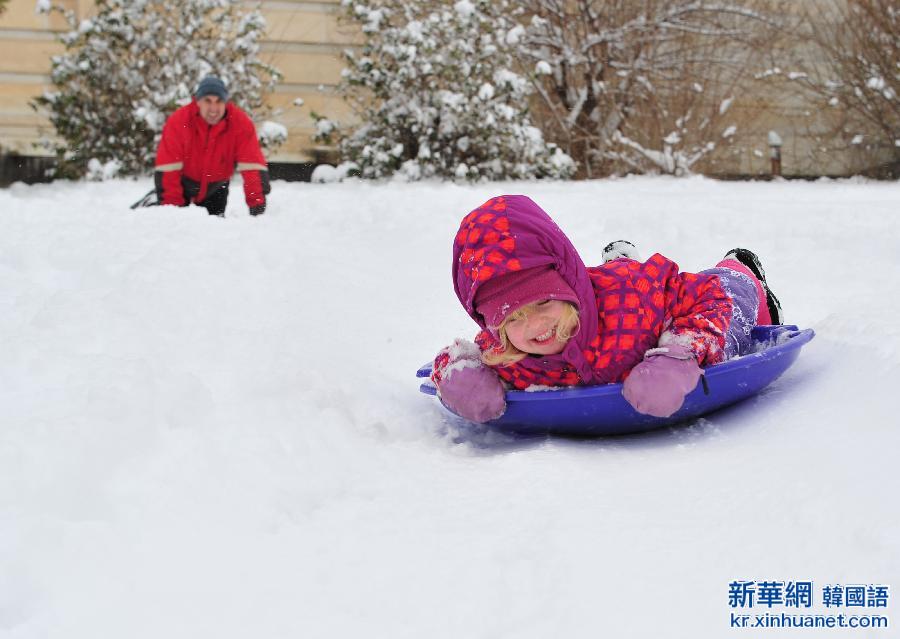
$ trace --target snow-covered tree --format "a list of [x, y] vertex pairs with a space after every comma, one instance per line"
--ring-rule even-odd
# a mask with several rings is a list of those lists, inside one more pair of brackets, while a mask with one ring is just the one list
[[530, 119], [529, 98], [534, 88], [528, 76], [516, 71], [514, 53], [524, 29], [514, 20], [522, 13], [518, 3], [508, 0], [460, 0], [455, 3], [401, 0], [342, 0], [351, 22], [361, 25], [365, 40], [362, 50], [345, 52], [347, 67], [340, 90], [354, 108], [361, 124], [350, 131], [335, 130], [333, 122], [318, 121], [319, 140], [337, 137], [343, 158], [355, 162], [364, 178], [399, 174], [411, 180], [429, 177], [483, 179], [566, 177], [574, 172], [574, 162], [554, 144], [548, 144]]
[[189, 102], [193, 90], [204, 75], [213, 74], [223, 78], [235, 103], [253, 115], [262, 105], [262, 93], [273, 88], [281, 74], [258, 58], [259, 40], [266, 26], [258, 8], [248, 9], [241, 0], [97, 0], [95, 15], [78, 22], [74, 13], [54, 5], [67, 19], [72, 30], [60, 36], [66, 52], [52, 59], [52, 80], [56, 88], [36, 100], [36, 107], [46, 109], [62, 143], [55, 146], [62, 167], [68, 174], [82, 174], [92, 159], [107, 167], [111, 161], [119, 166], [119, 174], [141, 174], [150, 170], [165, 118], [179, 106]]
[[742, 127], [731, 104], [738, 100], [755, 59], [766, 52], [765, 40], [773, 36], [772, 7], [778, 0], [644, 0], [529, 0], [531, 17], [520, 52], [543, 78], [538, 90], [542, 100], [541, 124], [547, 137], [563, 146], [580, 164], [587, 177], [634, 170], [684, 174], [722, 145], [729, 145]]
[[895, 172], [900, 172], [900, 0], [821, 0], [803, 20], [797, 33], [797, 40], [804, 45], [795, 49], [795, 57], [786, 65], [769, 70], [769, 79], [782, 79], [783, 85], [798, 88], [806, 99], [811, 99], [816, 113], [816, 147], [826, 152], [851, 151], [846, 163], [849, 170], [893, 163]]

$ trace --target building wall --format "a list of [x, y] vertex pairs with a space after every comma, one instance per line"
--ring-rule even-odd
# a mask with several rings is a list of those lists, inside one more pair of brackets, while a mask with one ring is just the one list
[[[29, 155], [38, 155], [43, 153], [34, 146], [39, 137], [39, 129], [47, 123], [29, 107], [29, 101], [49, 87], [50, 58], [63, 50], [55, 40], [55, 34], [65, 28], [65, 21], [58, 15], [38, 15], [35, 11], [35, 2], [27, 0], [10, 0], [0, 18], [0, 146], [3, 150]], [[60, 3], [68, 9], [80, 10], [78, 0], [66, 0]]]
[[[345, 120], [350, 116], [349, 108], [334, 93], [342, 69], [341, 52], [358, 41], [358, 34], [339, 24], [340, 0], [325, 0], [318, 2], [280, 0], [263, 2], [262, 11], [267, 23], [267, 34], [261, 45], [261, 58], [279, 69], [285, 77], [266, 101], [274, 110], [271, 118], [289, 127], [288, 141], [269, 159], [273, 162], [311, 162], [324, 150], [316, 147], [312, 141], [313, 125], [310, 111]], [[64, 52], [56, 36], [67, 29], [67, 24], [57, 12], [50, 15], [35, 13], [35, 0], [10, 0], [5, 11], [0, 17], [0, 150], [25, 155], [44, 155], [48, 153], [37, 145], [42, 136], [52, 135], [52, 126], [29, 106], [30, 100], [51, 88], [50, 77], [51, 57]], [[88, 15], [94, 5], [93, 0], [55, 0], [81, 17]], [[297, 97], [305, 101], [301, 107], [293, 105]]]

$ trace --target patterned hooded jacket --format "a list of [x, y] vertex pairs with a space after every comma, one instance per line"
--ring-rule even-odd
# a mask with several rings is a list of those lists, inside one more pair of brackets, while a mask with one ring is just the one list
[[[484, 282], [514, 271], [552, 264], [578, 297], [580, 327], [559, 355], [529, 356], [514, 364], [490, 367], [504, 380], [518, 390], [533, 385], [561, 386], [592, 385], [622, 381], [649, 349], [671, 343], [683, 344], [693, 351], [701, 367], [722, 361], [725, 333], [731, 320], [733, 304], [715, 275], [680, 273], [677, 264], [657, 253], [644, 263], [621, 258], [600, 266], [586, 268], [571, 242], [547, 214], [527, 196], [507, 195], [493, 198], [465, 216], [454, 240], [452, 269], [455, 291], [466, 312], [483, 328], [475, 340], [482, 352], [500, 347], [499, 336], [489, 330], [474, 304], [476, 293]], [[452, 360], [451, 349], [445, 349], [436, 357], [432, 378], [438, 386]]]

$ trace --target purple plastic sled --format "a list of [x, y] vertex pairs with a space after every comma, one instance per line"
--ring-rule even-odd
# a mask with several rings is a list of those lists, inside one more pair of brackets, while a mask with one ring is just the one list
[[[799, 330], [796, 326], [756, 326], [752, 335], [757, 352], [704, 369], [706, 385], [700, 384], [687, 396], [681, 409], [670, 418], [658, 418], [637, 413], [623, 397], [621, 384], [611, 384], [544, 391], [506, 391], [507, 409], [503, 416], [488, 423], [498, 429], [522, 433], [552, 433], [572, 435], [613, 435], [641, 432], [696, 418], [754, 395], [774, 381], [792, 365], [799, 355], [801, 348], [816, 335], [812, 329]], [[436, 390], [430, 380], [420, 386], [420, 392], [436, 395]], [[430, 377], [431, 363], [417, 370], [417, 377]]]

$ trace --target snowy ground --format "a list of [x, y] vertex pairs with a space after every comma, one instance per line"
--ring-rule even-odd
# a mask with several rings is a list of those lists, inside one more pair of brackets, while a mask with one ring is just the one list
[[[900, 184], [840, 182], [746, 184], [702, 180], [630, 179], [606, 182], [479, 185], [275, 184], [268, 215], [249, 218], [237, 183], [224, 221], [195, 208], [127, 210], [150, 183], [19, 185], [0, 191], [0, 636], [13, 638], [550, 637], [898, 636], [900, 600], [889, 602], [890, 630], [730, 630], [727, 584], [734, 580], [811, 580], [816, 584], [900, 584], [900, 433], [897, 385], [900, 378]], [[818, 332], [793, 368], [761, 397], [684, 427], [633, 437], [584, 441], [495, 437], [461, 427], [418, 390], [413, 371], [454, 336], [472, 336], [474, 326], [455, 301], [449, 277], [450, 241], [462, 214], [499, 192], [528, 193], [547, 209], [592, 264], [610, 239], [631, 239], [648, 255], [657, 249], [692, 271], [712, 265], [727, 249], [744, 245], [759, 252], [790, 321]]]

